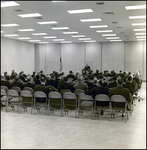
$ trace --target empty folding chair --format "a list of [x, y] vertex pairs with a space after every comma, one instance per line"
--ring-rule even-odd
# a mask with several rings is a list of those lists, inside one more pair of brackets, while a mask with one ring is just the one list
[[5, 111], [7, 112], [8, 101], [7, 100], [7, 94], [5, 90], [3, 89], [1, 89], [1, 103], [5, 103], [6, 107], [6, 110]]

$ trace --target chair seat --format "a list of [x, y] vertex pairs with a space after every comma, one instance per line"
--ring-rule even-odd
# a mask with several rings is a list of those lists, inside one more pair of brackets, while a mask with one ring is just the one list
[[92, 101], [83, 101], [81, 104], [82, 107], [92, 107], [93, 103]]
[[7, 100], [6, 96], [2, 96], [4, 97], [1, 97], [1, 102], [5, 102]]

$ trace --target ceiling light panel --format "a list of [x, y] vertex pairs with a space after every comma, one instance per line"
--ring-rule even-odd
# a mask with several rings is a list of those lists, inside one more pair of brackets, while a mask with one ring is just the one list
[[78, 34], [78, 32], [63, 32], [63, 34]]
[[70, 37], [85, 37], [85, 35], [73, 35]]
[[121, 40], [109, 40], [112, 41], [123, 41]]
[[32, 33], [32, 35], [47, 35], [47, 33]]
[[12, 24], [0, 24], [2, 25], [0, 26], [7, 27], [19, 26], [19, 25], [14, 23]]
[[84, 13], [94, 12], [93, 11], [92, 9], [81, 9], [79, 10], [68, 10], [67, 12], [71, 14]]
[[60, 42], [63, 43], [73, 43], [70, 41], [62, 41], [64, 42]]
[[90, 22], [103, 21], [99, 18], [96, 18], [92, 19], [80, 19], [81, 22]]
[[64, 41], [66, 39], [53, 39], [53, 41]]
[[90, 40], [92, 41], [83, 41], [86, 42], [90, 42], [88, 43], [93, 42], [97, 42], [94, 40]]
[[102, 36], [116, 36], [116, 34], [102, 34]]
[[136, 39], [139, 41], [146, 41], [146, 39]]
[[37, 23], [42, 25], [43, 24], [57, 24], [59, 22], [53, 21], [48, 21], [44, 22], [37, 22]]
[[135, 33], [135, 35], [146, 35], [146, 33]]
[[109, 38], [105, 38], [108, 39], [119, 39], [119, 37], [107, 37]]
[[91, 38], [79, 38], [79, 40], [91, 40]]
[[142, 19], [146, 18], [145, 14], [144, 16], [129, 16], [129, 19]]
[[106, 32], [114, 32], [111, 30], [98, 30], [100, 31], [95, 31], [99, 33]]
[[146, 9], [146, 5], [135, 5], [133, 6], [125, 6], [125, 9], [128, 10], [141, 9]]
[[104, 28], [109, 26], [106, 25], [99, 25], [95, 26], [88, 26], [91, 28]]
[[28, 40], [31, 42], [40, 42], [42, 40]]
[[22, 39], [26, 40], [27, 39], [32, 39], [29, 37], [21, 37], [17, 39]]
[[10, 34], [8, 35], [4, 35], [8, 37], [15, 36], [20, 36], [17, 34]]
[[134, 29], [134, 31], [146, 31], [146, 29]]
[[17, 6], [21, 5], [13, 1], [9, 1], [11, 2], [1, 2], [1, 6], [2, 8], [5, 7]]
[[146, 38], [146, 36], [138, 36], [135, 38]]
[[146, 25], [146, 23], [133, 23], [132, 26], [139, 26]]
[[41, 44], [46, 44], [50, 42], [48, 42], [38, 42]]
[[48, 36], [46, 37], [42, 37], [45, 38], [58, 38], [55, 36]]
[[23, 14], [17, 16], [24, 18], [31, 17], [36, 17], [43, 16], [41, 14], [37, 13], [33, 13], [29, 14]]
[[61, 30], [70, 29], [67, 27], [55, 27], [51, 29], [55, 30]]
[[17, 30], [23, 32], [28, 31], [36, 31], [33, 29], [19, 29]]

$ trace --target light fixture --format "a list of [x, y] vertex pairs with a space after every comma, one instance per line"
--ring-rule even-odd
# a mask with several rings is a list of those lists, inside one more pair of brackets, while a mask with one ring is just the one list
[[17, 34], [11, 34], [7, 35], [4, 35], [9, 37], [14, 36], [20, 36]]
[[146, 35], [146, 33], [135, 33], [135, 35]]
[[19, 26], [19, 25], [14, 23], [12, 24], [0, 24], [2, 25], [0, 26], [7, 27]]
[[146, 5], [135, 5], [133, 6], [125, 6], [125, 9], [128, 10], [141, 9], [146, 9]]
[[138, 36], [135, 38], [146, 38], [146, 36]]
[[17, 16], [24, 18], [31, 17], [36, 17], [43, 16], [41, 14], [37, 13], [33, 13], [29, 14], [23, 14]]
[[123, 41], [121, 40], [109, 40], [112, 41]]
[[46, 37], [42, 37], [45, 38], [58, 38], [55, 36], [48, 36]]
[[28, 31], [36, 31], [33, 29], [19, 29], [17, 30], [23, 32]]
[[144, 16], [129, 16], [129, 19], [141, 19], [146, 18], [145, 14]]
[[73, 43], [70, 41], [62, 41], [64, 42], [60, 42], [63, 43]]
[[107, 37], [109, 38], [105, 38], [108, 39], [119, 39], [119, 37]]
[[68, 10], [67, 12], [71, 14], [82, 13], [86, 13], [93, 12], [93, 10], [91, 9], [81, 9], [79, 10]]
[[47, 35], [47, 33], [32, 33], [32, 35]]
[[146, 29], [134, 29], [134, 31], [146, 31]]
[[93, 42], [97, 42], [94, 40], [90, 40], [92, 41], [83, 41], [86, 42], [90, 42], [88, 43]]
[[50, 42], [48, 42], [38, 42], [41, 44], [46, 44]]
[[139, 41], [146, 41], [146, 39], [136, 39]]
[[116, 34], [102, 34], [102, 36], [116, 36]]
[[42, 40], [40, 40], [28, 40], [31, 42], [38, 42]]
[[98, 30], [100, 31], [95, 31], [99, 33], [104, 32], [114, 32], [111, 30]]
[[95, 18], [93, 19], [80, 19], [81, 22], [92, 22], [99, 21], [103, 21], [99, 18]]
[[36, 22], [39, 24], [57, 24], [59, 22], [53, 21], [48, 21], [44, 22]]
[[63, 34], [78, 34], [78, 32], [63, 32]]
[[88, 26], [91, 28], [100, 28], [109, 27], [106, 25], [100, 25], [96, 26]]
[[146, 25], [146, 23], [133, 23], [132, 26], [139, 26]]
[[91, 38], [79, 38], [79, 40], [91, 40]]
[[73, 35], [70, 37], [85, 37], [85, 35]]
[[53, 39], [53, 41], [64, 41], [66, 39]]
[[13, 1], [8, 1], [10, 2], [1, 2], [1, 6], [2, 8], [5, 7], [17, 6], [21, 5]]
[[17, 38], [20, 39], [32, 39], [29, 37], [19, 37], [21, 38]]
[[59, 30], [70, 29], [67, 27], [55, 27], [51, 29], [55, 30]]

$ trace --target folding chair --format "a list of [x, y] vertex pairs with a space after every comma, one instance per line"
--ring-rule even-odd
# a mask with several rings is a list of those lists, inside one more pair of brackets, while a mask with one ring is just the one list
[[7, 113], [7, 108], [8, 104], [7, 95], [6, 91], [3, 89], [1, 89], [1, 103], [4, 102], [6, 106], [6, 110], [5, 110]]

